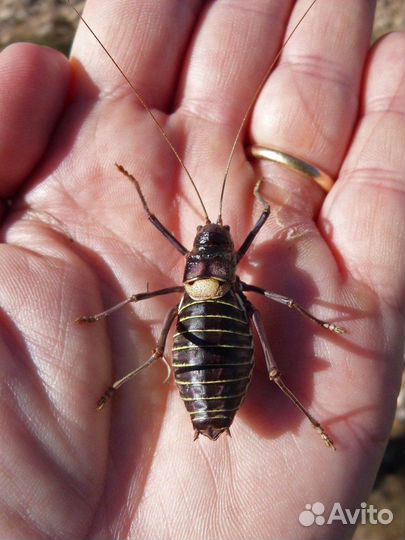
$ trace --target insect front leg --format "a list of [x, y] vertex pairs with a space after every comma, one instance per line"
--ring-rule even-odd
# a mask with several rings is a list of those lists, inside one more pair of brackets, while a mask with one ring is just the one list
[[121, 386], [143, 370], [153, 364], [156, 360], [161, 359], [164, 363], [167, 369], [167, 376], [164, 381], [166, 383], [169, 378], [171, 373], [171, 369], [168, 363], [164, 357], [164, 351], [168, 334], [173, 321], [177, 314], [178, 310], [178, 305], [176, 305], [166, 315], [163, 325], [156, 347], [152, 352], [152, 355], [143, 364], [112, 384], [97, 402], [97, 409], [100, 411], [116, 391]]
[[139, 184], [135, 177], [131, 174], [122, 166], [116, 163], [117, 169], [131, 181], [134, 185], [136, 189], [144, 209], [147, 215], [149, 220], [169, 241], [182, 255], [186, 255], [188, 251], [177, 239], [158, 219], [150, 210], [148, 206], [145, 198], [142, 192]]
[[138, 293], [133, 295], [104, 311], [97, 314], [78, 317], [75, 321], [77, 323], [90, 323], [95, 322], [101, 319], [105, 318], [112, 313], [118, 310], [129, 303], [136, 302], [147, 299], [162, 295], [179, 292], [184, 292], [184, 286], [176, 286], [149, 292]]
[[298, 407], [311, 423], [314, 428], [319, 434], [326, 445], [330, 448], [334, 450], [336, 449], [332, 440], [328, 435], [322, 426], [308, 411], [289, 388], [286, 385], [282, 379], [281, 373], [278, 368], [272, 354], [262, 318], [259, 311], [246, 301], [248, 305], [248, 310], [251, 314], [251, 318], [256, 330], [263, 349], [266, 364], [269, 374], [269, 379], [277, 384], [277, 385], [290, 400]]
[[243, 243], [239, 249], [236, 258], [238, 263], [242, 258], [248, 250], [253, 241], [264, 224], [268, 218], [270, 214], [270, 206], [268, 202], [264, 199], [260, 192], [260, 186], [262, 182], [262, 178], [256, 182], [254, 190], [254, 194], [255, 196], [263, 206], [263, 211], [252, 230], [248, 235]]
[[292, 299], [282, 295], [277, 294], [259, 287], [242, 282], [241, 281], [241, 286], [243, 291], [249, 292], [253, 292], [261, 294], [267, 298], [282, 304], [286, 306], [291, 309], [296, 310], [297, 312], [313, 321], [320, 326], [337, 334], [342, 334], [346, 331], [341, 327], [340, 327], [335, 323], [322, 320], [314, 316], [297, 303]]

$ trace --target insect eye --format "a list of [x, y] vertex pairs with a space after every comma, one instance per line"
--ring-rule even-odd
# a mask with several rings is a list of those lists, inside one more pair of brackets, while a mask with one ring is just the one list
[[229, 231], [230, 230], [230, 226], [229, 225], [225, 225], [224, 228]]

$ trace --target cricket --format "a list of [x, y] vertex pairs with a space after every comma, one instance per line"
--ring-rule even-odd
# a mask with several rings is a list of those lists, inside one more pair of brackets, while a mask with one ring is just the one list
[[[262, 315], [245, 293], [259, 295], [293, 310], [327, 331], [337, 334], [344, 334], [344, 329], [334, 323], [318, 319], [291, 298], [241, 280], [237, 275], [238, 266], [271, 214], [270, 206], [261, 192], [262, 179], [258, 179], [254, 187], [253, 194], [261, 208], [261, 214], [241, 245], [235, 247], [229, 225], [223, 222], [223, 204], [232, 158], [257, 98], [287, 43], [306, 18], [310, 19], [310, 12], [317, 0], [313, 0], [279, 50], [249, 102], [234, 139], [219, 187], [218, 213], [212, 221], [192, 176], [166, 132], [141, 95], [94, 31], [72, 5], [74, 10], [127, 82], [171, 149], [188, 178], [197, 197], [204, 217], [204, 222], [198, 224], [192, 248], [185, 247], [164, 224], [164, 216], [156, 216], [143, 195], [141, 179], [137, 179], [122, 163], [115, 163], [116, 170], [131, 182], [137, 193], [147, 219], [184, 258], [184, 273], [179, 285], [133, 294], [119, 303], [97, 314], [79, 316], [75, 322], [82, 324], [95, 323], [127, 305], [164, 295], [181, 294], [181, 298], [168, 312], [162, 323], [156, 346], [147, 360], [126, 375], [112, 383], [98, 401], [97, 408], [102, 409], [119, 388], [143, 370], [160, 360], [167, 366], [167, 381], [172, 371], [181, 398], [190, 416], [196, 440], [200, 434], [214, 441], [223, 433], [230, 435], [230, 427], [248, 391], [255, 362], [253, 333], [256, 332], [264, 356], [269, 378], [307, 418], [328, 448], [335, 450], [334, 442], [319, 420], [314, 417], [285, 383], [272, 353]], [[175, 326], [172, 351], [172, 363], [168, 363], [165, 356], [166, 343], [172, 326]]]

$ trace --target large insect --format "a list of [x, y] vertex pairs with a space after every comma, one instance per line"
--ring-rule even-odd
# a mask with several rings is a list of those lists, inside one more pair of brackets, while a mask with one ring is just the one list
[[260, 313], [245, 296], [246, 292], [257, 293], [297, 311], [322, 327], [338, 334], [343, 333], [343, 329], [336, 325], [314, 317], [292, 299], [241, 281], [236, 273], [237, 266], [270, 215], [270, 206], [260, 193], [260, 181], [255, 185], [254, 194], [264, 209], [255, 225], [239, 248], [235, 249], [229, 226], [223, 224], [222, 217], [223, 196], [232, 157], [244, 126], [255, 101], [263, 85], [284, 47], [315, 2], [311, 4], [283, 45], [255, 93], [239, 127], [229, 156], [221, 191], [219, 215], [215, 223], [211, 222], [193, 179], [164, 130], [135, 88], [86, 22], [81, 18], [84, 23], [133, 89], [138, 99], [156, 124], [188, 176], [199, 198], [205, 217], [205, 224], [198, 226], [192, 249], [188, 251], [150, 210], [137, 179], [121, 165], [116, 164], [119, 171], [133, 183], [149, 220], [186, 260], [182, 285], [134, 294], [118, 304], [98, 314], [78, 317], [77, 322], [84, 323], [96, 322], [129, 303], [173, 293], [183, 293], [180, 303], [171, 308], [166, 317], [155, 349], [147, 361], [110, 386], [98, 402], [97, 407], [101, 409], [118, 388], [141, 371], [160, 359], [165, 362], [170, 376], [171, 370], [164, 357], [165, 346], [172, 323], [176, 320], [176, 330], [173, 338], [172, 363], [176, 384], [191, 418], [196, 439], [201, 434], [215, 441], [223, 433], [231, 434], [229, 429], [240, 406], [246, 395], [251, 378], [254, 362], [252, 327], [256, 330], [262, 347], [269, 376], [306, 416], [329, 448], [335, 448], [332, 440], [318, 421], [311, 415], [283, 381], [281, 374], [272, 355]]

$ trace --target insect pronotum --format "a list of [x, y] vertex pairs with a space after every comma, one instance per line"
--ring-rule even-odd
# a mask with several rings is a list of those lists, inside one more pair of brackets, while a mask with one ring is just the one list
[[101, 409], [117, 389], [144, 369], [160, 359], [164, 361], [170, 376], [171, 369], [164, 357], [165, 346], [171, 326], [176, 320], [176, 329], [173, 337], [172, 364], [176, 383], [194, 427], [195, 440], [201, 434], [214, 441], [224, 432], [230, 434], [229, 428], [245, 396], [251, 379], [254, 360], [252, 326], [257, 333], [263, 352], [270, 379], [282, 390], [310, 421], [327, 446], [334, 449], [334, 443], [320, 423], [313, 417], [285, 383], [273, 357], [260, 313], [245, 296], [246, 292], [256, 293], [296, 311], [327, 330], [340, 334], [345, 331], [339, 326], [316, 318], [292, 299], [241, 281], [236, 274], [236, 268], [270, 215], [270, 206], [260, 193], [260, 180], [255, 184], [254, 195], [262, 206], [262, 213], [240, 247], [235, 249], [228, 225], [223, 225], [222, 214], [223, 198], [231, 161], [244, 126], [255, 102], [282, 50], [317, 0], [313, 0], [278, 52], [272, 64], [265, 73], [248, 106], [235, 136], [226, 166], [221, 191], [218, 217], [215, 223], [211, 221], [195, 183], [186, 166], [161, 125], [140, 94], [83, 18], [78, 15], [133, 90], [138, 100], [150, 115], [187, 175], [196, 193], [205, 217], [205, 224], [198, 226], [192, 249], [188, 250], [162, 223], [150, 210], [137, 179], [120, 164], [116, 164], [117, 169], [132, 182], [138, 194], [148, 219], [186, 260], [182, 285], [134, 294], [116, 305], [98, 314], [82, 316], [76, 320], [80, 323], [95, 322], [106, 317], [127, 304], [171, 293], [183, 293], [180, 302], [171, 308], [166, 316], [155, 348], [147, 361], [111, 385], [98, 401], [97, 408]]

